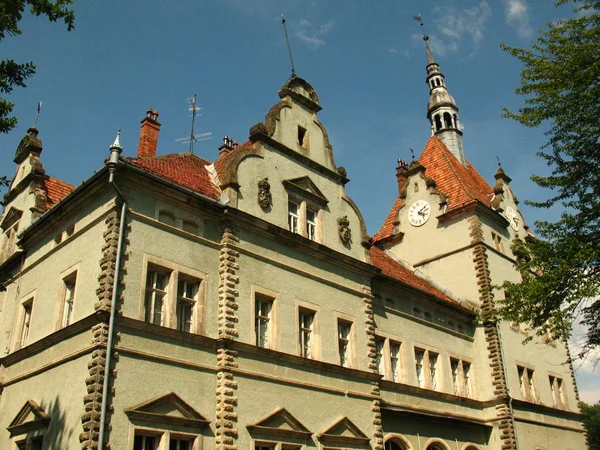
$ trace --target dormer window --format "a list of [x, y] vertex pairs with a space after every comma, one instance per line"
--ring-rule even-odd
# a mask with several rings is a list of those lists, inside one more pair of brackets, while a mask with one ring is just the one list
[[289, 231], [299, 234], [315, 242], [322, 242], [322, 211], [326, 206], [328, 202], [316, 185], [307, 177], [295, 179], [282, 181], [288, 193], [288, 227]]

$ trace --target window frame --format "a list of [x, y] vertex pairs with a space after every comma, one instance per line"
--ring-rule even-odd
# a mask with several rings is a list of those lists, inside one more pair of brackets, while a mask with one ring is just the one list
[[548, 376], [553, 402], [553, 406], [558, 409], [568, 410], [568, 400], [566, 396], [565, 387], [565, 379], [561, 376], [557, 375], [553, 373], [549, 373]]
[[[335, 315], [335, 341], [337, 345], [337, 364], [343, 367], [350, 368], [356, 368], [356, 329], [355, 331], [356, 323], [356, 319], [353, 317], [345, 314], [337, 313]], [[348, 332], [345, 338], [340, 337], [340, 325], [346, 325], [349, 327]], [[341, 348], [341, 343], [346, 342], [344, 354], [342, 356]]]
[[[437, 392], [444, 392], [444, 378], [441, 374], [443, 373], [443, 366], [440, 350], [430, 348], [416, 343], [413, 347], [412, 357], [413, 356], [413, 371], [415, 378], [415, 382], [416, 386], [425, 389], [433, 390]], [[420, 365], [417, 357], [417, 353], [422, 353], [422, 358]], [[422, 377], [419, 377], [419, 366], [421, 369]], [[433, 360], [435, 364], [431, 364]]]
[[19, 314], [18, 319], [15, 324], [15, 331], [13, 347], [15, 351], [27, 346], [30, 339], [31, 324], [33, 317], [33, 308], [35, 304], [36, 294], [35, 290], [30, 293], [22, 297], [19, 303]]
[[198, 450], [202, 448], [202, 434], [188, 433], [161, 428], [150, 428], [146, 426], [138, 426], [130, 425], [130, 436], [128, 449], [137, 450], [135, 446], [135, 441], [138, 436], [156, 438], [154, 450], [169, 450], [171, 441], [172, 439], [179, 440], [186, 440], [190, 442], [189, 450]]
[[[300, 196], [297, 192], [293, 194], [288, 192], [287, 217], [287, 230], [295, 234], [298, 234], [314, 242], [322, 243], [322, 208], [316, 203]], [[292, 218], [296, 220], [296, 230], [291, 229]], [[295, 213], [291, 212], [290, 205], [294, 205], [298, 208]], [[308, 217], [310, 211], [314, 216], [314, 220], [310, 221]], [[309, 225], [313, 225], [313, 231], [309, 232]]]
[[163, 274], [167, 277], [165, 282], [162, 310], [162, 322], [161, 326], [187, 333], [179, 328], [178, 304], [179, 300], [179, 281], [193, 281], [198, 283], [198, 288], [196, 292], [193, 308], [191, 328], [190, 334], [204, 334], [204, 328], [206, 297], [208, 278], [207, 274], [183, 265], [177, 264], [152, 255], [145, 254], [143, 260], [143, 269], [140, 289], [139, 320], [151, 324], [155, 322], [147, 320], [147, 306], [148, 276], [151, 270]]
[[[275, 350], [279, 350], [279, 330], [278, 315], [279, 293], [256, 285], [251, 285], [251, 312], [250, 316], [251, 320], [251, 328], [250, 343], [257, 347]], [[267, 345], [263, 347], [258, 345], [259, 333], [258, 335], [256, 312], [256, 305], [257, 299], [262, 299], [266, 302], [270, 302], [270, 308], [268, 320], [269, 324], [267, 332], [268, 336]]]
[[[404, 379], [403, 345], [402, 341], [395, 336], [384, 333], [378, 333], [375, 338], [376, 342], [383, 342], [382, 353], [383, 370], [378, 363], [378, 373], [383, 376], [384, 380], [396, 383], [403, 383]], [[397, 348], [397, 353], [392, 352], [393, 347]], [[376, 353], [379, 353], [378, 349], [376, 347]]]
[[[473, 385], [472, 376], [473, 378], [472, 369], [473, 365], [472, 361], [456, 355], [450, 355], [449, 360], [450, 378], [452, 381], [453, 394], [459, 396], [467, 398], [473, 398]], [[456, 375], [455, 371], [454, 365], [456, 365]]]
[[537, 392], [537, 384], [535, 376], [535, 370], [530, 366], [519, 362], [516, 366], [517, 368], [517, 375], [520, 388], [520, 392], [523, 400], [533, 403], [538, 403], [539, 396]]

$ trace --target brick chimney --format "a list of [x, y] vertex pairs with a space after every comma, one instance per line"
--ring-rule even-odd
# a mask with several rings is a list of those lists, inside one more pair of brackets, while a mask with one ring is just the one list
[[140, 139], [138, 148], [137, 157], [152, 157], [156, 156], [158, 137], [161, 124], [157, 120], [159, 113], [157, 110], [148, 109], [144, 118], [141, 122]]
[[233, 149], [237, 147], [237, 142], [233, 140], [228, 136], [226, 134], [223, 139], [223, 144], [218, 148], [219, 152], [219, 157], [220, 157], [231, 152]]
[[398, 183], [398, 187], [399, 193], [402, 193], [406, 185], [407, 179], [406, 175], [405, 174], [409, 167], [407, 162], [399, 159], [398, 161], [398, 165], [396, 169], [396, 174]]

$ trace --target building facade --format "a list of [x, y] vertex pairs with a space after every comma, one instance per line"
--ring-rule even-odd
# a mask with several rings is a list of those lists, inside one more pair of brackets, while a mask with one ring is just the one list
[[321, 107], [316, 91], [300, 77], [291, 77], [279, 91], [280, 99], [260, 122], [250, 128], [248, 140], [240, 145], [226, 137], [213, 164], [191, 153], [156, 155], [160, 125], [157, 112], [150, 110], [142, 121], [137, 155], [128, 157], [116, 139], [105, 165], [77, 188], [45, 174], [41, 160], [42, 143], [33, 127], [15, 151], [16, 174], [3, 202], [1, 251], [0, 338], [1, 349], [0, 449], [84, 449], [185, 450], [214, 449], [299, 450], [303, 449], [450, 450], [585, 448], [575, 381], [564, 344], [534, 340], [524, 347], [525, 328], [496, 321], [494, 301], [502, 296], [491, 287], [506, 279], [517, 280], [511, 243], [527, 234], [509, 178], [501, 169], [492, 188], [465, 159], [457, 105], [446, 89], [444, 77], [428, 49], [429, 111], [432, 135], [418, 160], [397, 167], [399, 193], [383, 226], [374, 237], [368, 236], [362, 215], [345, 190], [347, 171], [335, 164], [327, 133], [317, 115]]

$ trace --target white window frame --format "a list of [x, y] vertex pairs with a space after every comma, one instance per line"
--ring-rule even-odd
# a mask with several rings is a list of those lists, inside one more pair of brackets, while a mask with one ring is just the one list
[[[321, 219], [322, 209], [314, 203], [290, 194], [288, 198], [287, 214], [288, 218], [288, 230], [315, 242], [322, 242]], [[296, 211], [292, 213], [291, 205], [296, 205]], [[309, 219], [309, 213], [314, 215], [312, 220]]]
[[202, 447], [202, 435], [198, 434], [191, 434], [172, 431], [168, 429], [137, 427], [130, 425], [130, 439], [128, 448], [134, 450], [135, 438], [139, 436], [143, 438], [148, 437], [154, 438], [156, 440], [154, 450], [170, 450], [170, 439], [187, 440], [191, 443], [189, 450], [200, 450]]
[[[337, 344], [337, 363], [343, 367], [352, 368], [356, 367], [355, 353], [356, 339], [355, 332], [356, 319], [346, 314], [336, 313], [335, 316], [335, 341]], [[344, 334], [342, 335], [342, 326], [346, 327], [344, 330]]]
[[[418, 387], [438, 391], [443, 391], [443, 380], [440, 375], [441, 371], [441, 360], [439, 350], [429, 348], [416, 343], [413, 349], [414, 367], [415, 382]], [[422, 354], [422, 358], [419, 362], [418, 354]]]
[[18, 318], [14, 347], [16, 351], [28, 345], [29, 341], [35, 301], [35, 291], [32, 293], [27, 295], [21, 300], [20, 305], [19, 320]]
[[394, 336], [386, 334], [382, 334], [378, 333], [376, 337], [376, 345], [381, 344], [380, 348], [376, 348], [378, 373], [384, 376], [384, 379], [396, 383], [402, 383], [403, 379], [403, 366], [402, 357], [403, 345], [401, 341]]
[[301, 312], [313, 314], [310, 348], [310, 357], [307, 359], [320, 360], [322, 356], [321, 353], [321, 343], [320, 320], [320, 312], [319, 305], [298, 299], [296, 299], [295, 304], [296, 308], [297, 344], [296, 354], [303, 357], [302, 341], [301, 336], [300, 318]]
[[152, 271], [164, 274], [167, 278], [164, 293], [161, 315], [161, 326], [187, 332], [179, 329], [180, 319], [178, 314], [179, 292], [179, 281], [200, 283], [193, 299], [189, 298], [183, 299], [190, 302], [194, 301], [191, 323], [191, 334], [200, 334], [204, 332], [204, 321], [206, 290], [208, 279], [207, 274], [191, 268], [162, 259], [153, 255], [146, 254], [144, 257], [141, 287], [139, 319], [151, 324], [153, 316], [148, 316], [147, 307], [148, 275]]
[[[63, 271], [60, 275], [60, 279], [58, 288], [57, 303], [55, 311], [55, 326], [56, 330], [63, 328], [73, 323], [75, 302], [77, 297], [78, 284], [80, 273], [80, 268], [79, 263]], [[67, 284], [74, 280], [74, 284], [72, 294], [69, 299], [69, 289]]]
[[537, 390], [537, 386], [535, 378], [535, 370], [531, 366], [525, 365], [521, 363], [517, 363], [517, 372], [520, 390], [523, 400], [535, 403], [537, 403], [538, 399]]
[[[251, 344], [260, 347], [275, 350], [279, 350], [278, 315], [278, 307], [279, 293], [253, 284], [251, 287], [252, 308], [251, 313]], [[258, 326], [257, 309], [257, 301], [262, 301], [270, 304], [270, 309], [266, 318], [268, 324], [264, 338], [266, 342], [264, 346], [259, 345], [260, 331]]]
[[449, 358], [450, 364], [449, 364], [453, 390], [454, 395], [471, 398], [473, 393], [472, 390], [473, 383], [472, 382], [472, 369], [473, 365], [472, 362], [461, 357], [452, 355]]
[[303, 308], [299, 308], [298, 313], [298, 343], [300, 356], [310, 359], [314, 359], [315, 338], [315, 334], [316, 311]]

